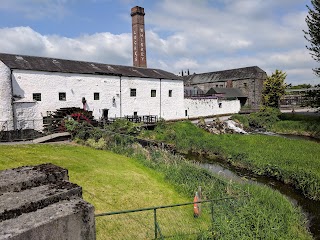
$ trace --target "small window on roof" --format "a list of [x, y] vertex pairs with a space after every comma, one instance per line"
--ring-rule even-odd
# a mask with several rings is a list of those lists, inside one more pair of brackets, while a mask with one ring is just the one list
[[24, 60], [23, 57], [19, 56], [16, 56], [16, 60]]
[[59, 101], [66, 101], [66, 93], [64, 92], [59, 92]]
[[41, 101], [41, 93], [33, 93], [33, 100], [37, 101]]

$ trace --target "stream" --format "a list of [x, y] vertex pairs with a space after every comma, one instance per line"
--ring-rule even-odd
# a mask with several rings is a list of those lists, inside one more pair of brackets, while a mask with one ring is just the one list
[[320, 240], [320, 201], [316, 201], [306, 198], [298, 191], [292, 187], [285, 184], [275, 179], [267, 177], [255, 175], [247, 170], [239, 169], [230, 165], [226, 163], [221, 160], [209, 160], [205, 158], [190, 154], [185, 156], [188, 159], [194, 161], [202, 167], [207, 169], [214, 173], [219, 175], [223, 177], [227, 180], [231, 180], [235, 182], [241, 183], [245, 183], [266, 185], [280, 192], [288, 198], [295, 206], [299, 206], [302, 210], [308, 220], [307, 226], [315, 239]]

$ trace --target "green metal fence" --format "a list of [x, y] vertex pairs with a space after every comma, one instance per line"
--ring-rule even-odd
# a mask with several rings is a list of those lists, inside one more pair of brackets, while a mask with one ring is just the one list
[[[133, 210], [111, 212], [96, 214], [96, 223], [102, 226], [103, 231], [108, 233], [106, 237], [104, 233], [104, 239], [214, 239], [218, 232], [219, 225], [217, 219], [226, 216], [220, 216], [219, 210], [222, 205], [226, 206], [226, 202], [231, 206], [233, 201], [234, 201], [238, 198], [248, 197], [250, 195], [245, 194], [237, 197], [228, 197], [211, 200], [206, 200], [195, 202], [191, 202], [171, 205], [137, 209]], [[198, 204], [201, 209], [201, 214], [198, 216], [194, 216], [194, 204]]]

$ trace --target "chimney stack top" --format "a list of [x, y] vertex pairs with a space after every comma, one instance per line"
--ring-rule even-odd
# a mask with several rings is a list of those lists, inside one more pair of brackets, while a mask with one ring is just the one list
[[144, 8], [142, 7], [136, 6], [132, 8], [131, 11], [131, 16], [139, 15], [143, 16], [145, 15]]

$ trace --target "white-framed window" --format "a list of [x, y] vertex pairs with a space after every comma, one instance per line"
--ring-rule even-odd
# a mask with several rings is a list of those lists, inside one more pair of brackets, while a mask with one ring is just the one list
[[156, 97], [156, 90], [151, 90], [151, 97]]

